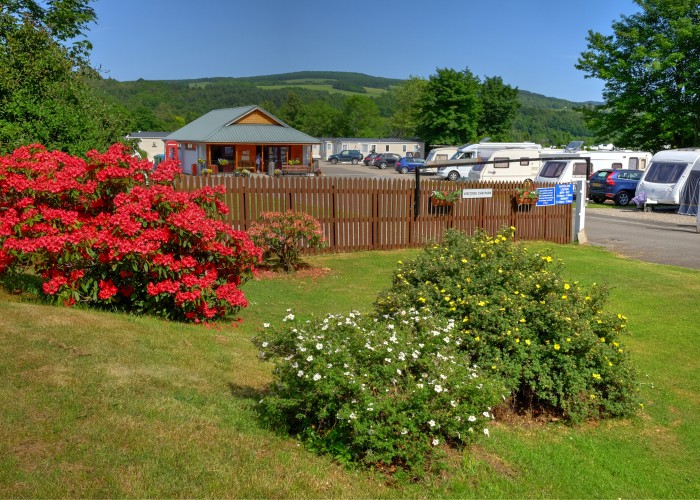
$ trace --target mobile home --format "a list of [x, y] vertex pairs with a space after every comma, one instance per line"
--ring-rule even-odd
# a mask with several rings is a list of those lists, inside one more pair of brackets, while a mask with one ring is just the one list
[[467, 177], [473, 166], [481, 161], [486, 161], [490, 159], [494, 153], [498, 151], [516, 149], [520, 150], [525, 149], [539, 151], [541, 150], [541, 145], [530, 142], [510, 143], [482, 142], [475, 144], [470, 144], [460, 147], [450, 160], [439, 164], [437, 170], [437, 176], [443, 178], [454, 181], [462, 177]]
[[692, 215], [697, 214], [697, 201], [698, 195], [696, 191], [700, 183], [700, 147], [683, 149], [660, 151], [653, 156], [649, 167], [645, 172], [637, 187], [637, 195], [644, 194], [647, 203], [669, 205], [677, 205], [683, 208], [682, 213]]
[[[591, 174], [602, 169], [630, 169], [645, 170], [651, 159], [651, 153], [639, 151], [581, 151], [570, 153], [555, 153], [549, 152], [541, 154], [542, 166], [535, 181], [544, 182], [565, 183], [579, 180], [586, 181]], [[591, 167], [589, 172], [587, 168], [586, 157], [590, 158]]]

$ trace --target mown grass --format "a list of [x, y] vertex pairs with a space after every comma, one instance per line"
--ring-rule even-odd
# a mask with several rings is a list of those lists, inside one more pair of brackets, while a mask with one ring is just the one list
[[[248, 282], [244, 288], [251, 306], [242, 312], [240, 326], [199, 327], [125, 315], [54, 307], [20, 300], [15, 295], [0, 293], [0, 498], [33, 497], [320, 497], [599, 498], [603, 497], [700, 498], [700, 380], [697, 318], [700, 272], [625, 260], [599, 248], [556, 245], [554, 255], [564, 260], [566, 276], [584, 283], [609, 283], [612, 287], [610, 307], [628, 316], [630, 334], [627, 343], [642, 374], [643, 411], [634, 419], [591, 423], [572, 428], [558, 423], [537, 423], [524, 419], [494, 424], [491, 438], [474, 448], [451, 454], [453, 471], [422, 484], [390, 485], [382, 476], [366, 471], [350, 471], [308, 452], [294, 440], [278, 435], [259, 421], [254, 408], [271, 379], [270, 365], [259, 362], [250, 340], [264, 322], [278, 323], [289, 308], [302, 315], [369, 309], [376, 293], [387, 285], [397, 260], [409, 258], [416, 250], [316, 256], [305, 260], [317, 271]], [[533, 251], [546, 251], [547, 245], [529, 244]]]

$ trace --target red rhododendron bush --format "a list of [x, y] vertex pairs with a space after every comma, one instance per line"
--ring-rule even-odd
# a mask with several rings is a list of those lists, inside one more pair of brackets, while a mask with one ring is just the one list
[[174, 182], [180, 171], [176, 161], [164, 161], [154, 172], [149, 161], [131, 157], [122, 145], [114, 145], [104, 154], [91, 150], [84, 159], [54, 151], [50, 152], [40, 145], [30, 145], [0, 158], [0, 274], [32, 270], [41, 276], [43, 292], [66, 305], [82, 303], [137, 313], [146, 313], [177, 320], [201, 321], [226, 317], [248, 304], [239, 286], [251, 277], [255, 266], [261, 259], [262, 250], [255, 246], [244, 231], [235, 231], [220, 218], [229, 210], [219, 200], [225, 189], [208, 187], [189, 193], [175, 191]]

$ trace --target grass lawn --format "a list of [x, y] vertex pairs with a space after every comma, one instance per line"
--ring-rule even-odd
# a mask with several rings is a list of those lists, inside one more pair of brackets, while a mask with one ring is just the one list
[[[610, 307], [628, 317], [630, 335], [626, 342], [642, 374], [643, 411], [633, 419], [588, 423], [577, 427], [523, 421], [491, 425], [491, 437], [472, 449], [452, 454], [453, 471], [422, 484], [390, 485], [383, 477], [364, 470], [346, 470], [326, 458], [309, 453], [294, 440], [280, 436], [260, 423], [254, 409], [271, 379], [270, 365], [260, 362], [250, 340], [264, 322], [279, 323], [289, 307], [298, 315], [368, 310], [378, 290], [387, 287], [397, 260], [416, 255], [416, 250], [315, 256], [306, 259], [315, 272], [250, 281], [243, 287], [251, 305], [241, 313], [242, 323], [209, 328], [171, 323], [149, 318], [40, 305], [0, 291], [0, 497], [140, 497], [317, 498], [321, 497], [594, 498], [700, 498], [700, 350], [698, 318], [699, 271], [624, 260], [598, 247], [553, 246], [552, 254], [564, 260], [566, 277], [585, 283], [608, 283], [612, 288]], [[552, 246], [528, 244], [540, 252]]]

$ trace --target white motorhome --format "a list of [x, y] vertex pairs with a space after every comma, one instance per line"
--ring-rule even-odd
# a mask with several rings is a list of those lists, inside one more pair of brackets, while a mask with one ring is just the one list
[[438, 163], [450, 159], [457, 151], [458, 147], [454, 146], [446, 147], [435, 148], [431, 150], [428, 154], [425, 159], [425, 166], [434, 166]]
[[[566, 183], [579, 180], [586, 181], [591, 174], [602, 169], [630, 169], [645, 170], [651, 159], [651, 153], [639, 151], [580, 151], [563, 153], [549, 152], [541, 154], [542, 166], [536, 179], [537, 182]], [[586, 156], [590, 158], [590, 171], [587, 170]]]
[[531, 149], [541, 151], [541, 145], [530, 142], [511, 143], [495, 142], [485, 142], [483, 141], [477, 144], [471, 144], [460, 147], [450, 160], [438, 166], [437, 173], [438, 177], [454, 181], [462, 177], [467, 177], [473, 166], [481, 161], [488, 161], [496, 151], [515, 149]]
[[495, 163], [480, 163], [472, 166], [467, 176], [468, 180], [493, 181], [513, 181], [534, 180], [538, 174], [541, 164], [539, 159], [540, 149], [506, 149], [497, 151], [490, 156], [489, 160]]
[[[688, 180], [692, 178], [697, 180], [700, 175], [700, 147], [683, 149], [660, 151], [653, 156], [649, 167], [645, 172], [637, 187], [637, 195], [644, 193], [647, 203], [653, 204], [676, 205], [689, 204], [688, 200], [692, 198], [697, 199], [697, 193], [692, 193], [690, 189], [686, 189], [689, 185]], [[697, 205], [694, 212], [697, 213]]]

